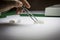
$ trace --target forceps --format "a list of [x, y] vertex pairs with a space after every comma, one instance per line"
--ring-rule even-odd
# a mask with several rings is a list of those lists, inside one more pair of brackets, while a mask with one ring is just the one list
[[26, 12], [29, 17], [30, 15], [30, 17], [34, 22], [38, 22], [38, 20], [28, 9], [24, 6], [21, 8]]

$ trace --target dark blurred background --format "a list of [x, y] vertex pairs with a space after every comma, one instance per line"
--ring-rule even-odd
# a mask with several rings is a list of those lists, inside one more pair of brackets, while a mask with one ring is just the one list
[[60, 0], [28, 0], [28, 1], [31, 5], [30, 11], [31, 9], [32, 11], [35, 10], [40, 10], [38, 11], [42, 10], [45, 10], [45, 8], [53, 5], [60, 4]]

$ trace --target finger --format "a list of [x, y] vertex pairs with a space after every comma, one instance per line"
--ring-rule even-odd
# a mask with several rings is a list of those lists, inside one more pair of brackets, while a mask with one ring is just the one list
[[21, 0], [24, 5], [28, 8], [30, 8], [31, 7], [27, 0]]
[[24, 4], [20, 1], [16, 1], [14, 7], [19, 8], [17, 7], [22, 7], [23, 5]]
[[19, 1], [19, 5], [18, 6], [22, 7], [23, 5], [23, 3]]
[[16, 11], [16, 14], [19, 14], [23, 12], [23, 11], [19, 6]]

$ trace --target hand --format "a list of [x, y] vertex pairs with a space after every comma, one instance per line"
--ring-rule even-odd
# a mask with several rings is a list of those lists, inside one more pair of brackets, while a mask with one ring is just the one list
[[27, 7], [28, 8], [30, 8], [30, 5], [27, 0], [19, 0], [21, 1], [17, 0], [15, 6], [18, 7], [22, 7], [23, 5]]
[[16, 0], [10, 1], [12, 0], [8, 1], [4, 1], [0, 0], [0, 12], [8, 11], [9, 10], [15, 7], [16, 8], [19, 10], [20, 10], [20, 6], [21, 8], [24, 4], [27, 8], [30, 8], [30, 4], [25, 0], [21, 0], [21, 1], [18, 0], [14, 1]]
[[17, 9], [16, 13], [19, 14], [23, 11], [20, 7], [24, 6], [23, 5], [27, 7], [25, 8], [30, 8], [30, 4], [26, 1], [28, 0], [23, 0], [19, 1], [16, 1], [16, 3], [15, 7], [17, 7]]

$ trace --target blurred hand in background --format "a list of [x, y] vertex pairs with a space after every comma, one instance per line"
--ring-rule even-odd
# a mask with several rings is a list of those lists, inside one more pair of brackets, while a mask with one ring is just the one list
[[9, 10], [15, 7], [16, 9], [17, 7], [17, 12], [22, 10], [20, 9], [23, 5], [27, 7], [25, 8], [30, 8], [30, 5], [27, 0], [1, 0], [0, 3], [0, 12], [8, 11]]

